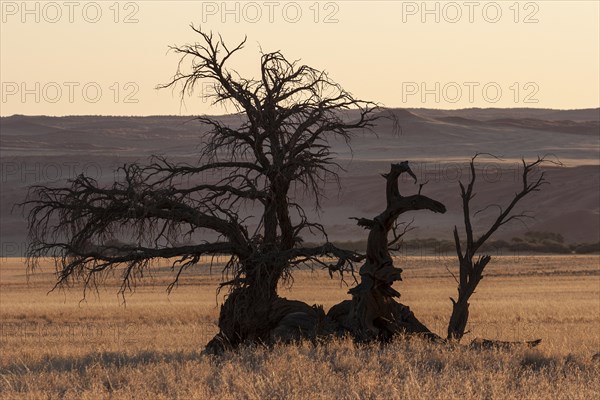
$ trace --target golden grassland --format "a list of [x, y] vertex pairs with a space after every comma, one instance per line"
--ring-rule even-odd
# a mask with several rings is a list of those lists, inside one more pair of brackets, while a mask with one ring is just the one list
[[[246, 348], [217, 358], [201, 355], [204, 344], [215, 334], [221, 296], [215, 292], [222, 275], [215, 266], [211, 275], [200, 267], [186, 274], [177, 288], [169, 296], [165, 290], [170, 273], [159, 265], [125, 300], [117, 295], [118, 284], [110, 279], [96, 291], [88, 292], [84, 302], [81, 287], [49, 293], [54, 277], [49, 263], [27, 279], [23, 259], [2, 259], [0, 270], [0, 399], [117, 399], [268, 398], [311, 399], [326, 398], [363, 399], [418, 398], [444, 399], [475, 398], [587, 399], [600, 397], [600, 360], [591, 358], [600, 351], [600, 256], [512, 256], [494, 257], [484, 280], [471, 302], [470, 333], [463, 339], [466, 345], [474, 337], [507, 340], [543, 339], [537, 349], [471, 350], [463, 346], [441, 346], [415, 339], [399, 338], [388, 346], [358, 345], [344, 339], [318, 346], [308, 343], [264, 349], [260, 347]], [[401, 257], [396, 264], [404, 269], [404, 281], [395, 286], [420, 320], [442, 335], [452, 308], [448, 297], [455, 294], [456, 284], [446, 268], [455, 269], [456, 259], [433, 257]], [[326, 309], [347, 297], [348, 287], [321, 271], [297, 271], [293, 286], [280, 289], [283, 296], [324, 305]]]

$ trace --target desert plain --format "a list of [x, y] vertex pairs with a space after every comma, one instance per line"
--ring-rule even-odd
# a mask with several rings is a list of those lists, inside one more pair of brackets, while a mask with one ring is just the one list
[[[435, 399], [466, 398], [590, 399], [600, 393], [600, 353], [600, 275], [597, 255], [580, 256], [507, 254], [495, 257], [472, 303], [469, 334], [462, 340], [464, 346], [439, 346], [420, 339], [399, 338], [387, 346], [356, 344], [348, 339], [336, 339], [326, 344], [303, 343], [272, 348], [250, 347], [219, 357], [202, 355], [203, 347], [218, 330], [216, 324], [222, 295], [215, 293], [222, 274], [216, 268], [210, 274], [208, 266], [186, 274], [170, 295], [164, 290], [172, 275], [159, 262], [152, 269], [152, 274], [132, 292], [118, 297], [119, 281], [110, 278], [96, 291], [89, 291], [84, 299], [81, 287], [47, 293], [53, 284], [53, 265], [49, 260], [27, 280], [23, 258], [2, 259], [0, 294], [1, 329], [0, 334], [0, 399], [98, 399], [287, 398], [335, 398], [352, 399], [429, 398]], [[404, 269], [404, 281], [397, 285], [402, 300], [433, 330], [443, 335], [451, 309], [450, 296], [455, 294], [456, 285], [446, 268], [457, 267], [454, 257], [408, 256], [394, 260]], [[281, 287], [281, 295], [328, 307], [348, 297], [347, 285], [323, 271], [298, 271], [293, 285]], [[542, 338], [542, 343], [535, 349], [517, 347], [511, 350], [472, 350], [466, 346], [474, 337], [516, 341]], [[346, 277], [347, 284], [352, 285], [352, 277]]]

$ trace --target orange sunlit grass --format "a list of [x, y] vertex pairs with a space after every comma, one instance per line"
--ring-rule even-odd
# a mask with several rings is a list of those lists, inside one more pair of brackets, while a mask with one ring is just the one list
[[[463, 340], [465, 344], [475, 337], [509, 340], [543, 339], [539, 348], [504, 351], [480, 351], [435, 345], [415, 339], [400, 339], [386, 347], [356, 345], [346, 339], [315, 347], [311, 343], [276, 347], [272, 352], [261, 348], [245, 348], [217, 359], [201, 355], [203, 347], [217, 331], [216, 323], [222, 296], [215, 295], [221, 272], [214, 270], [212, 276], [200, 267], [184, 276], [179, 287], [169, 295], [165, 291], [169, 275], [162, 270], [142, 283], [123, 305], [116, 282], [90, 292], [83, 303], [81, 287], [46, 294], [53, 284], [52, 265], [46, 265], [27, 282], [22, 259], [2, 259], [0, 295], [1, 333], [0, 398], [112, 398], [116, 399], [153, 398], [384, 398], [582, 398], [593, 398], [600, 390], [600, 361], [591, 358], [600, 351], [600, 277], [598, 256], [512, 256], [495, 257], [474, 298], [469, 322], [471, 331]], [[400, 257], [396, 263], [404, 269], [404, 281], [397, 285], [402, 300], [435, 332], [444, 334], [451, 307], [448, 297], [455, 294], [456, 285], [446, 268], [456, 267], [452, 257]], [[346, 298], [347, 287], [323, 271], [298, 271], [292, 289], [283, 287], [280, 295], [328, 307]]]

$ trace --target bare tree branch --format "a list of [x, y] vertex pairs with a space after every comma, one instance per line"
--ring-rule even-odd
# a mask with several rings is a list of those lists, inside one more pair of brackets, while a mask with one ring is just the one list
[[[475, 197], [474, 188], [476, 177], [475, 159], [481, 154], [476, 154], [471, 160], [469, 165], [472, 177], [466, 187], [463, 183], [459, 182], [461, 194], [466, 238], [466, 243], [463, 251], [457, 226], [454, 227], [454, 240], [459, 263], [458, 295], [457, 299], [450, 298], [453, 304], [453, 311], [448, 326], [448, 339], [460, 340], [465, 333], [469, 312], [469, 299], [483, 277], [483, 271], [492, 258], [488, 255], [481, 255], [474, 259], [481, 246], [502, 226], [514, 220], [521, 220], [529, 216], [523, 213], [514, 213], [514, 208], [523, 198], [532, 193], [540, 190], [541, 186], [547, 183], [543, 171], [532, 180], [532, 174], [538, 166], [547, 163], [561, 166], [560, 162], [548, 160], [543, 157], [538, 157], [535, 161], [528, 163], [522, 160], [523, 170], [521, 178], [522, 182], [521, 188], [504, 208], [498, 205], [492, 205], [500, 209], [499, 214], [488, 229], [476, 239], [474, 239], [473, 226], [471, 221], [470, 202]], [[475, 215], [492, 206], [487, 206], [473, 215]]]

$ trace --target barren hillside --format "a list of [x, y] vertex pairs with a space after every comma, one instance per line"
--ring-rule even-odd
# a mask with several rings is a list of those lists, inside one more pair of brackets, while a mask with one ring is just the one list
[[[341, 191], [332, 183], [328, 188], [320, 218], [329, 230], [331, 240], [359, 240], [365, 235], [348, 217], [371, 217], [384, 207], [384, 180], [378, 176], [387, 169], [390, 162], [409, 160], [421, 182], [428, 182], [422, 192], [445, 203], [449, 211], [444, 216], [414, 213], [416, 229], [411, 237], [450, 238], [452, 226], [460, 221], [458, 179], [468, 179], [467, 161], [476, 152], [492, 153], [502, 159], [483, 157], [480, 162], [480, 177], [476, 205], [502, 204], [519, 185], [521, 156], [527, 159], [549, 154], [562, 162], [564, 167], [547, 168], [547, 176], [550, 183], [542, 192], [527, 199], [522, 208], [536, 216], [525, 225], [517, 223], [504, 229], [498, 236], [509, 238], [529, 230], [559, 232], [570, 242], [595, 242], [600, 240], [600, 110], [488, 109], [443, 110], [415, 109], [411, 110], [392, 110], [402, 127], [400, 135], [394, 135], [391, 120], [383, 118], [375, 128], [375, 133], [359, 132], [352, 143], [352, 151], [343, 143], [333, 143], [341, 164], [347, 170], [342, 173]], [[43, 183], [61, 184], [81, 171], [107, 184], [115, 179], [115, 168], [131, 161], [144, 162], [151, 154], [164, 154], [177, 161], [193, 162], [205, 128], [189, 117], [160, 116], [142, 117], [75, 116], [70, 117], [13, 116], [0, 119], [0, 141], [2, 190], [0, 200], [2, 254], [12, 256], [21, 254], [26, 242], [24, 217], [12, 206], [24, 198], [28, 185]], [[407, 180], [400, 187], [408, 194], [419, 189]], [[480, 220], [493, 217], [494, 208], [478, 216]], [[239, 118], [225, 115], [222, 122], [235, 124]], [[313, 209], [302, 197], [302, 190], [297, 191], [300, 202]]]

